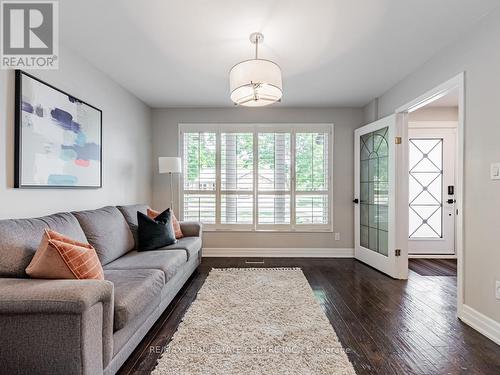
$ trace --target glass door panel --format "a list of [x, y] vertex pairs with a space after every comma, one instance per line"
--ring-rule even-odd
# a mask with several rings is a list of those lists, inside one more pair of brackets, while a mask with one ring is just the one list
[[388, 225], [389, 191], [389, 177], [388, 126], [360, 136], [360, 174], [359, 178], [360, 184], [359, 188], [360, 194], [360, 245], [363, 247], [386, 256], [388, 255]]
[[[400, 138], [396, 135], [403, 133], [402, 125], [404, 120], [400, 115], [391, 115], [356, 129], [354, 133], [354, 165], [355, 169], [354, 198], [354, 255], [356, 259], [394, 278], [407, 279], [407, 257], [405, 253], [404, 242], [408, 241], [406, 235], [406, 212], [404, 220], [396, 220], [397, 213], [403, 210], [402, 203], [406, 209], [407, 199], [405, 187], [396, 188], [401, 178], [398, 173], [403, 165], [398, 160], [406, 159]], [[406, 170], [403, 176], [407, 179]]]
[[442, 238], [442, 221], [443, 157], [443, 139], [439, 138], [431, 139], [427, 139], [409, 138], [409, 238]]

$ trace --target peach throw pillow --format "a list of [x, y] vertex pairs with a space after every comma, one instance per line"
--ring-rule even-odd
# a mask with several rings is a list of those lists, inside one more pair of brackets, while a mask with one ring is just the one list
[[32, 278], [53, 279], [93, 279], [104, 280], [103, 270], [95, 250], [91, 245], [77, 241], [51, 230], [45, 229], [41, 242], [32, 260], [26, 269], [26, 273]]
[[[175, 215], [172, 210], [172, 223], [176, 239], [179, 239], [184, 237], [184, 236], [181, 230], [180, 225]], [[161, 212], [148, 208], [147, 211], [147, 216], [151, 218], [151, 219], [155, 219]]]

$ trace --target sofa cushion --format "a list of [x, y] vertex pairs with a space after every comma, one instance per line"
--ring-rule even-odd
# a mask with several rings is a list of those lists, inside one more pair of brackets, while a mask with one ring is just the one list
[[104, 270], [105, 280], [111, 281], [114, 285], [114, 331], [120, 330], [136, 317], [143, 314], [147, 315], [156, 308], [159, 304], [162, 289], [165, 283], [164, 273], [160, 270], [148, 269], [136, 269], [132, 271], [128, 270]]
[[[181, 229], [179, 222], [176, 217], [172, 209], [171, 213], [172, 217], [172, 223], [176, 239], [180, 239], [184, 236]], [[155, 219], [157, 217], [161, 214], [161, 212], [148, 208], [147, 210], [147, 214], [151, 219]]]
[[31, 278], [54, 279], [91, 279], [104, 280], [103, 270], [94, 248], [87, 243], [76, 241], [68, 237], [51, 230], [46, 229], [38, 249], [25, 271]]
[[177, 243], [161, 248], [167, 250], [182, 249], [186, 251], [188, 259], [192, 259], [192, 257], [197, 257], [198, 253], [202, 246], [202, 241], [200, 237], [183, 237], [177, 241]]
[[165, 282], [168, 282], [187, 261], [187, 256], [185, 250], [156, 250], [144, 252], [132, 251], [105, 266], [105, 270], [124, 270], [147, 269], [153, 269], [162, 270], [165, 275]]
[[123, 215], [128, 224], [131, 231], [133, 235], [135, 244], [136, 250], [138, 246], [138, 227], [137, 212], [141, 212], [147, 215], [148, 206], [144, 204], [138, 204], [134, 205], [117, 206], [117, 207]]
[[102, 265], [109, 263], [133, 249], [135, 245], [132, 233], [124, 217], [116, 207], [109, 206], [94, 210], [73, 212], [74, 215], [78, 220], [90, 244], [95, 248]]
[[140, 212], [137, 213], [138, 219], [138, 223], [139, 251], [144, 251], [153, 250], [173, 244], [177, 242], [172, 223], [172, 218], [170, 210], [169, 208], [153, 219]]
[[37, 249], [45, 229], [51, 229], [78, 241], [87, 242], [85, 235], [76, 218], [71, 213], [59, 213], [48, 216], [37, 218], [0, 220], [0, 277], [26, 277], [25, 270]]

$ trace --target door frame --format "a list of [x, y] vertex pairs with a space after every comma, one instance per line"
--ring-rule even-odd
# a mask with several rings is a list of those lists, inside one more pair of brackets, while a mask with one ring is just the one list
[[[457, 263], [457, 316], [461, 319], [463, 315], [464, 293], [463, 287], [464, 275], [463, 261], [464, 259], [464, 207], [463, 203], [464, 181], [464, 138], [465, 134], [464, 130], [465, 124], [465, 73], [461, 72], [447, 81], [433, 88], [416, 98], [396, 109], [395, 113], [401, 125], [402, 146], [402, 163], [399, 163], [398, 175], [403, 176], [408, 176], [408, 113], [416, 110], [458, 88], [459, 93], [458, 104], [457, 142], [456, 165], [456, 183], [457, 187], [455, 196], [456, 202], [455, 238]], [[407, 203], [408, 197], [408, 193], [406, 196], [398, 195], [397, 199], [400, 199], [398, 207], [397, 217], [402, 218], [406, 223], [404, 228], [398, 227], [398, 238], [408, 237], [408, 222], [409, 208]], [[401, 188], [402, 191], [408, 191], [408, 178], [401, 178], [400, 183], [406, 186]]]

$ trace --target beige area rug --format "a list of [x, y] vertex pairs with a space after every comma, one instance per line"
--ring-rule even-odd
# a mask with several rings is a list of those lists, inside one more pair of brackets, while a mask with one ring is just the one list
[[332, 327], [315, 298], [312, 289], [300, 269], [280, 268], [243, 268], [239, 269], [213, 269], [184, 318], [169, 345], [165, 348], [152, 375], [262, 374], [320, 374], [325, 375], [356, 374]]

